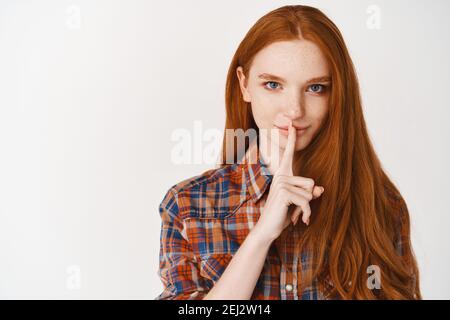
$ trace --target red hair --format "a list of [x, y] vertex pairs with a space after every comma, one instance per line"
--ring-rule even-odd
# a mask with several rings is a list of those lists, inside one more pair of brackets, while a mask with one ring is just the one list
[[[281, 7], [266, 14], [253, 25], [240, 44], [231, 62], [228, 72], [226, 86], [226, 129], [258, 129], [251, 112], [250, 104], [243, 100], [236, 73], [237, 66], [242, 66], [244, 74], [248, 77], [253, 58], [260, 50], [274, 42], [304, 39], [314, 42], [323, 52], [329, 64], [332, 79], [328, 113], [321, 129], [308, 146], [294, 157], [294, 174], [312, 178], [326, 190], [323, 196], [311, 202], [312, 217], [308, 228], [298, 223], [302, 235], [297, 250], [301, 251], [305, 247], [312, 249], [314, 270], [302, 278], [300, 292], [316, 279], [329, 297], [344, 299], [421, 299], [418, 269], [409, 238], [410, 224], [408, 209], [400, 193], [384, 171], [369, 138], [363, 114], [358, 82], [355, 70], [342, 36], [335, 24], [319, 10], [308, 6], [296, 5]], [[367, 268], [371, 265], [377, 265], [381, 271], [381, 290], [372, 290], [367, 287]], [[408, 235], [402, 245], [401, 254], [396, 250], [395, 243], [402, 233]], [[226, 165], [227, 143], [224, 135], [222, 159], [222, 166]], [[280, 235], [285, 237], [287, 229]]]

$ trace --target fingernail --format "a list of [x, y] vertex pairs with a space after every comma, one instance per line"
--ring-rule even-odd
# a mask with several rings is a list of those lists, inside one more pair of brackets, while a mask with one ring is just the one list
[[306, 222], [306, 225], [310, 226], [309, 225], [310, 221], [309, 217]]
[[321, 186], [322, 192], [323, 194], [324, 190], [324, 187]]

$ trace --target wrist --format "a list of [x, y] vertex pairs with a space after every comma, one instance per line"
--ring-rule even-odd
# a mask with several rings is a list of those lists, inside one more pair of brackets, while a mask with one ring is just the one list
[[272, 242], [277, 238], [269, 235], [265, 232], [256, 224], [251, 230], [249, 234], [250, 238], [251, 237], [261, 245], [270, 246]]

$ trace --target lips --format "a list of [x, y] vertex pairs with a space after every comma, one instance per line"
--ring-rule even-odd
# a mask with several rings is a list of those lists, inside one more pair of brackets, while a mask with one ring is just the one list
[[[275, 125], [275, 127], [279, 129], [281, 135], [288, 136], [289, 133], [288, 128], [290, 127], [284, 126], [280, 126], [280, 127]], [[297, 136], [298, 135], [303, 135], [305, 132], [309, 127], [309, 126], [304, 127], [300, 127], [294, 126], [296, 129]]]
[[[294, 128], [296, 128], [298, 130], [303, 130], [308, 128], [310, 126], [302, 126], [304, 127], [296, 126], [294, 124]], [[288, 130], [289, 127], [287, 126], [276, 126], [275, 124], [275, 127], [280, 128], [278, 129]]]

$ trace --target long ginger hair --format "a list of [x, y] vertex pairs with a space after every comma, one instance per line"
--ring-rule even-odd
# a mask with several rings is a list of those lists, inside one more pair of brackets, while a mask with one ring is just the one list
[[[247, 78], [253, 58], [260, 50], [274, 42], [304, 39], [314, 42], [323, 52], [330, 66], [332, 79], [328, 113], [321, 129], [308, 146], [294, 157], [294, 174], [313, 178], [317, 185], [324, 186], [325, 192], [321, 197], [310, 202], [312, 213], [310, 226], [306, 227], [301, 223], [296, 224], [301, 230], [301, 239], [296, 246], [300, 253], [306, 247], [312, 253], [313, 270], [298, 277], [301, 281], [299, 293], [314, 281], [318, 281], [326, 296], [332, 299], [421, 299], [418, 268], [410, 242], [410, 223], [408, 209], [400, 193], [384, 171], [370, 140], [363, 115], [358, 81], [353, 64], [341, 34], [335, 24], [319, 10], [310, 6], [295, 5], [281, 7], [266, 14], [255, 23], [242, 40], [231, 62], [227, 75], [225, 99], [226, 105], [226, 129], [258, 129], [251, 112], [250, 104], [243, 100], [236, 72], [237, 66], [241, 66]], [[370, 289], [367, 284], [368, 277], [367, 268], [372, 265], [378, 267], [381, 272], [381, 289]], [[222, 166], [226, 165], [227, 139], [225, 134], [222, 149]], [[400, 250], [395, 244], [402, 239]], [[280, 236], [286, 237], [287, 227]], [[235, 149], [233, 158], [237, 159]]]

